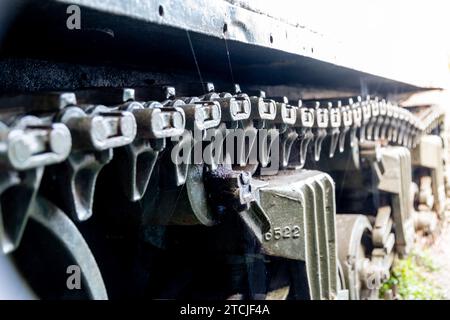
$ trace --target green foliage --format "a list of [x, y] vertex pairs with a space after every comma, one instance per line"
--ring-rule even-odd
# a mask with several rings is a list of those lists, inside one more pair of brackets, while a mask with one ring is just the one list
[[395, 261], [391, 276], [383, 285], [380, 290], [380, 297], [383, 297], [385, 292], [390, 289], [396, 291], [400, 299], [411, 300], [433, 300], [444, 299], [446, 298], [441, 288], [429, 275], [439, 269], [426, 251], [419, 252], [421, 253], [414, 252], [404, 259], [399, 259]]

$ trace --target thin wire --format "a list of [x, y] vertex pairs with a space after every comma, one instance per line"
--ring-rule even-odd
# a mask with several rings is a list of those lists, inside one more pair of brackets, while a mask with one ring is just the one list
[[191, 51], [193, 56], [194, 61], [199, 77], [204, 93], [206, 93], [206, 89], [204, 84], [203, 77], [202, 77], [198, 62], [193, 45], [191, 39], [189, 31], [186, 28], [186, 33]]
[[231, 77], [232, 83], [234, 84], [235, 82], [232, 67], [230, 53], [227, 40], [224, 34], [225, 48], [226, 46], [226, 48], [228, 64]]

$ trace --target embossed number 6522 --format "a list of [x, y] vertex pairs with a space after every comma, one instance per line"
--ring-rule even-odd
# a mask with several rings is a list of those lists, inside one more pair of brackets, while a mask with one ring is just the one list
[[280, 227], [275, 227], [273, 228], [268, 232], [264, 234], [264, 240], [267, 241], [274, 240], [287, 239], [291, 238], [295, 239], [300, 237], [300, 228], [297, 224], [293, 226], [286, 226], [282, 228]]

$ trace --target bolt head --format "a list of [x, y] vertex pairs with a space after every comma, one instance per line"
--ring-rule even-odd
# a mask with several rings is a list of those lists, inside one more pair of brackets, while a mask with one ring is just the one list
[[166, 98], [174, 97], [176, 95], [176, 91], [174, 87], [168, 86], [163, 88], [165, 89], [164, 90]]
[[160, 133], [163, 129], [163, 125], [164, 121], [163, 117], [161, 113], [157, 113], [159, 114], [154, 114], [152, 118], [151, 119], [151, 125], [152, 131], [156, 133], [156, 132]]
[[64, 93], [59, 96], [60, 104], [60, 109], [64, 108], [64, 107], [77, 104], [76, 97], [77, 96], [73, 93]]
[[207, 92], [214, 92], [215, 88], [214, 89], [214, 84], [210, 82], [207, 82], [206, 84], [206, 88]]
[[10, 142], [9, 151], [9, 156], [10, 160], [13, 165], [17, 165], [21, 164], [25, 162], [32, 156], [32, 152], [30, 143], [31, 142], [27, 141], [26, 137], [22, 136], [23, 137], [18, 137]]
[[123, 96], [122, 98], [124, 102], [125, 102], [136, 99], [135, 98], [135, 90], [131, 88], [125, 88], [123, 91]]
[[246, 185], [250, 184], [251, 178], [251, 176], [249, 172], [245, 172], [245, 171], [241, 173], [240, 176], [241, 183]]
[[67, 128], [66, 126], [60, 124], [54, 128], [50, 134], [50, 147], [53, 152], [57, 154], [65, 157], [66, 156], [70, 153], [71, 147], [71, 137], [70, 132]]
[[179, 129], [183, 128], [183, 116], [178, 112], [174, 112], [172, 118], [172, 126], [177, 129]]
[[92, 138], [97, 141], [103, 141], [107, 139], [109, 134], [109, 129], [107, 124], [103, 121], [102, 117], [94, 117], [92, 120]]
[[214, 105], [211, 110], [212, 117], [213, 119], [217, 119], [220, 118], [220, 109], [219, 109], [220, 107], [216, 105]]
[[276, 111], [276, 107], [274, 103], [272, 102], [270, 102], [269, 105], [269, 112], [270, 114], [274, 114]]
[[244, 100], [246, 101], [243, 101], [243, 108], [245, 113], [248, 114], [250, 113], [250, 104], [248, 100]]
[[123, 115], [120, 119], [120, 130], [123, 136], [131, 138], [134, 138], [136, 134], [137, 128], [136, 122], [134, 117], [131, 113], [127, 112], [123, 114]]
[[238, 106], [236, 102], [237, 101], [230, 101], [230, 111], [232, 115], [232, 116], [236, 116], [238, 113]]

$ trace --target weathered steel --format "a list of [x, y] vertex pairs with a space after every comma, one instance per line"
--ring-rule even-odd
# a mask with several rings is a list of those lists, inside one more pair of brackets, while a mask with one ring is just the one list
[[444, 179], [443, 145], [442, 140], [439, 136], [433, 135], [425, 135], [420, 138], [416, 147], [412, 151], [412, 165], [428, 168], [431, 170], [431, 180], [432, 192], [434, 199], [434, 209], [442, 219], [443, 218], [445, 209], [446, 197]]
[[270, 231], [264, 235], [262, 246], [267, 254], [276, 256], [305, 261], [307, 265], [310, 295], [312, 299], [336, 299], [338, 292], [337, 260], [336, 253], [336, 234], [334, 218], [335, 214], [334, 184], [329, 176], [323, 173], [314, 171], [299, 171], [295, 173], [281, 175], [265, 179], [268, 185], [260, 189], [260, 199], [262, 207], [270, 218], [272, 226]]

